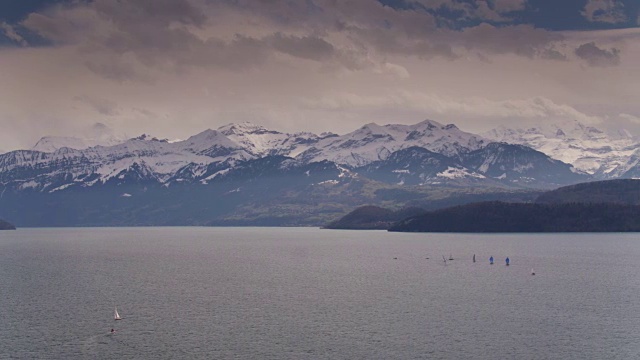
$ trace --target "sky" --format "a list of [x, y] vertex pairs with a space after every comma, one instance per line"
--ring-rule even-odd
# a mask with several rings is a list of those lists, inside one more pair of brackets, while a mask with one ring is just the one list
[[528, 127], [544, 122], [577, 121], [608, 130], [626, 129], [640, 136], [640, 0], [152, 0], [0, 0], [0, 151], [31, 148], [42, 135], [78, 136], [94, 123], [101, 122], [130, 138], [145, 133], [161, 138], [180, 139], [230, 123], [247, 121], [283, 132], [301, 131], [347, 133], [365, 124], [412, 124], [429, 119], [477, 133], [499, 126]]

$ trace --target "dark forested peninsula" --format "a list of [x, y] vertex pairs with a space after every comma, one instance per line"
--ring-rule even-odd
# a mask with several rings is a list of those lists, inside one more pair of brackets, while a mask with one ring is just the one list
[[14, 230], [17, 228], [12, 224], [0, 219], [0, 230]]
[[343, 217], [325, 226], [328, 229], [369, 229], [386, 230], [394, 223], [403, 219], [426, 212], [424, 209], [415, 207], [402, 209], [395, 211], [375, 206], [363, 206], [355, 210]]
[[390, 227], [388, 231], [413, 232], [640, 232], [640, 205], [631, 205], [607, 203], [597, 204], [576, 203], [558, 204], [535, 204], [492, 202], [484, 202], [465, 205], [429, 212], [403, 220]]

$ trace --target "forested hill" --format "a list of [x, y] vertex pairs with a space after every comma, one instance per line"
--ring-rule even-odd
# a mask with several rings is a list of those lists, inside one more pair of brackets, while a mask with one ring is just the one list
[[426, 212], [424, 209], [416, 207], [407, 208], [395, 211], [375, 206], [363, 206], [355, 210], [343, 217], [326, 225], [325, 228], [332, 229], [374, 229], [383, 230], [387, 229], [394, 223], [403, 219]]
[[606, 203], [600, 204], [573, 203], [569, 204], [536, 204], [488, 202], [465, 205], [429, 212], [403, 220], [390, 227], [389, 231], [412, 232], [640, 232], [640, 205], [630, 205]]
[[640, 180], [636, 179], [622, 179], [615, 180], [591, 182], [568, 186], [563, 187], [541, 194], [535, 202], [540, 203], [612, 203], [640, 205]]
[[14, 230], [17, 228], [12, 224], [0, 219], [0, 230]]

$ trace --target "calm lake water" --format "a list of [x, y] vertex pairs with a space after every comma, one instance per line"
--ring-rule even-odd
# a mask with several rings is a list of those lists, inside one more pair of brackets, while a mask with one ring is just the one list
[[[378, 231], [346, 231], [305, 228], [69, 228], [65, 229], [22, 229], [0, 233], [0, 358], [37, 359], [488, 359], [640, 359], [640, 234], [407, 234]], [[123, 320], [113, 321], [113, 306], [117, 306]], [[455, 257], [444, 265], [442, 255]], [[497, 264], [489, 265], [488, 258], [493, 255]], [[508, 255], [512, 266], [503, 265]]]

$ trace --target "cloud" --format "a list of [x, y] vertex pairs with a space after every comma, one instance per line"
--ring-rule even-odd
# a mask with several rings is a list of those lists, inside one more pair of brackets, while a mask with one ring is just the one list
[[50, 41], [57, 45], [74, 44], [79, 43], [88, 36], [92, 36], [95, 32], [97, 25], [101, 23], [94, 9], [86, 6], [78, 6], [65, 7], [58, 5], [49, 8], [40, 13], [31, 13], [19, 24], [29, 31], [33, 32]]
[[457, 42], [466, 49], [471, 50], [478, 50], [490, 54], [507, 54], [511, 53], [529, 58], [534, 58], [538, 57], [547, 58], [562, 58], [554, 48], [555, 44], [565, 39], [562, 34], [554, 33], [541, 29], [537, 29], [530, 25], [518, 25], [499, 27], [484, 23], [477, 26], [465, 29], [459, 34], [453, 34], [452, 41]]
[[290, 35], [284, 35], [280, 33], [276, 33], [271, 39], [272, 45], [274, 49], [292, 56], [317, 61], [328, 60], [334, 56], [336, 52], [334, 46], [325, 40], [315, 36], [307, 36], [301, 37]]
[[14, 41], [22, 46], [27, 46], [28, 44], [26, 40], [20, 35], [18, 34], [13, 26], [4, 22], [0, 22], [0, 31], [4, 32], [5, 36]]
[[624, 11], [624, 5], [622, 1], [610, 0], [588, 0], [581, 13], [589, 22], [598, 22], [615, 24], [628, 21]]
[[599, 48], [594, 42], [590, 42], [581, 45], [575, 50], [575, 54], [580, 58], [587, 61], [590, 66], [601, 67], [615, 66], [620, 64], [620, 50], [615, 48], [608, 50]]
[[464, 13], [466, 17], [487, 20], [504, 21], [503, 15], [524, 9], [527, 5], [525, 0], [497, 0], [470, 2], [454, 0], [421, 1], [424, 7], [394, 8], [373, 0], [319, 0], [306, 2], [282, 0], [257, 1], [241, 0], [212, 2], [199, 0], [98, 0], [54, 6], [40, 13], [32, 13], [21, 24], [57, 46], [76, 46], [88, 69], [100, 76], [117, 81], [152, 81], [157, 72], [183, 72], [191, 68], [216, 68], [237, 71], [260, 67], [270, 62], [287, 59], [277, 55], [284, 54], [294, 58], [315, 61], [325, 68], [342, 69], [353, 71], [383, 66], [389, 56], [397, 55], [429, 60], [436, 58], [455, 60], [464, 56], [466, 51], [483, 52], [485, 56], [495, 54], [514, 54], [530, 58], [563, 59], [562, 54], [555, 50], [555, 44], [564, 40], [562, 35], [528, 25], [494, 26], [485, 23], [462, 30], [448, 28], [445, 21], [426, 10], [435, 7], [448, 7]]
[[416, 0], [414, 1], [426, 9], [432, 10], [440, 10], [445, 9], [449, 12], [456, 13], [460, 19], [474, 19], [487, 20], [497, 22], [510, 22], [514, 19], [504, 15], [512, 12], [521, 11], [526, 8], [526, 0], [480, 0], [471, 2], [458, 0]]
[[640, 117], [629, 114], [624, 113], [620, 113], [622, 114], [619, 114], [619, 117], [625, 120], [633, 123], [640, 124]]
[[505, 13], [525, 10], [527, 2], [527, 0], [494, 0], [493, 5], [495, 10], [500, 13]]
[[373, 70], [374, 73], [383, 74], [388, 73], [386, 74], [391, 74], [397, 77], [402, 79], [406, 79], [410, 78], [410, 74], [406, 68], [400, 65], [392, 63], [385, 63]]
[[[20, 36], [42, 36], [29, 46], [0, 47], [0, 126], [8, 130], [0, 134], [0, 142], [5, 149], [15, 148], [17, 142], [31, 146], [42, 135], [66, 135], [88, 122], [107, 121], [117, 130], [133, 134], [148, 133], [164, 138], [185, 138], [203, 129], [212, 128], [231, 122], [252, 121], [268, 127], [298, 131], [349, 131], [366, 122], [414, 122], [426, 117], [483, 130], [490, 124], [529, 123], [568, 117], [595, 122], [601, 117], [640, 130], [640, 124], [630, 123], [617, 114], [640, 114], [634, 95], [640, 93], [640, 85], [632, 75], [636, 65], [632, 60], [640, 55], [639, 29], [561, 32], [521, 24], [537, 2], [511, 1], [429, 0], [430, 9], [411, 0], [386, 1], [366, 0], [91, 0], [65, 1], [27, 16], [21, 24], [10, 24]], [[507, 21], [486, 23], [480, 10], [490, 10]], [[447, 12], [443, 4], [464, 9]], [[586, 0], [573, 9], [577, 15]], [[456, 21], [451, 14], [468, 17]], [[588, 66], [605, 66], [596, 71]]]
[[99, 113], [106, 116], [117, 116], [119, 113], [118, 109], [118, 105], [114, 102], [107, 99], [94, 97], [85, 95], [74, 97], [74, 100], [87, 105], [92, 109]]
[[463, 116], [478, 118], [494, 118], [527, 120], [538, 119], [548, 120], [559, 119], [574, 119], [586, 124], [596, 124], [602, 121], [600, 117], [589, 115], [579, 111], [573, 107], [565, 104], [559, 104], [545, 97], [536, 97], [525, 99], [501, 100], [493, 100], [482, 97], [454, 98], [431, 93], [400, 91], [386, 95], [372, 96], [366, 96], [350, 93], [343, 93], [324, 97], [319, 100], [306, 100], [307, 106], [317, 109], [347, 111], [357, 109], [368, 109], [372, 110], [393, 107], [414, 109], [426, 113], [444, 115], [448, 117]]

